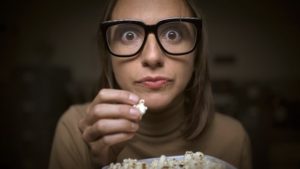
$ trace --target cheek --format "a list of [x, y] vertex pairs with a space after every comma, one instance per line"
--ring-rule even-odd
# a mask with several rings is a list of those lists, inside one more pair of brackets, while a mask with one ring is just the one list
[[130, 79], [129, 75], [132, 75], [134, 70], [133, 71], [134, 66], [130, 64], [126, 63], [127, 64], [122, 64], [122, 62], [114, 60], [113, 59], [112, 64], [113, 71], [116, 81], [121, 89], [127, 89], [127, 85], [130, 84]]
[[113, 61], [112, 63], [112, 67], [115, 78], [118, 84], [120, 85], [120, 82], [122, 82], [122, 79], [127, 79], [123, 77], [124, 75], [124, 73], [119, 73], [123, 71], [123, 67], [118, 64], [118, 63]]
[[193, 63], [189, 63], [188, 65], [185, 65], [181, 68], [183, 69], [177, 69], [182, 71], [178, 72], [180, 77], [179, 78], [182, 89], [183, 87], [184, 89], [189, 82], [192, 76], [194, 69]]
[[185, 64], [181, 64], [179, 69], [177, 69], [181, 71], [179, 72], [178, 72], [180, 76], [179, 78], [181, 81], [181, 83], [183, 86], [184, 87], [188, 84], [192, 76], [194, 69], [194, 55], [190, 55], [192, 56], [187, 56], [187, 60], [183, 63]]

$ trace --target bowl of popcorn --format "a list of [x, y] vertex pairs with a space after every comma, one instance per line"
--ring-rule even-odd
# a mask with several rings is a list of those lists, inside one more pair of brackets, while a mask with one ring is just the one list
[[187, 151], [184, 155], [174, 156], [167, 156], [163, 155], [157, 158], [151, 158], [138, 160], [136, 159], [124, 159], [123, 162], [119, 163], [111, 163], [111, 164], [104, 167], [101, 169], [236, 169], [235, 167], [224, 161], [214, 157], [208, 155], [204, 155], [204, 154], [200, 152], [196, 152], [194, 153], [190, 151]]

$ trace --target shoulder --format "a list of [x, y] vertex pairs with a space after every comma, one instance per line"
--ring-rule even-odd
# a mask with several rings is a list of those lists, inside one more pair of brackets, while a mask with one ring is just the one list
[[215, 113], [211, 120], [207, 125], [203, 132], [200, 136], [199, 138], [205, 142], [209, 142], [211, 144], [215, 144], [219, 146], [223, 146], [226, 147], [229, 145], [234, 145], [243, 144], [245, 138], [246, 140], [248, 136], [248, 135], [245, 129], [241, 123], [236, 119], [230, 116], [223, 114], [219, 113]]
[[232, 152], [233, 150], [232, 148], [233, 146], [237, 154], [241, 150], [244, 145], [247, 144], [249, 138], [247, 133], [242, 124], [236, 119], [227, 115], [218, 113], [215, 113], [212, 119], [207, 125], [205, 129], [201, 135], [200, 135], [199, 139], [204, 146], [205, 144], [205, 149], [212, 150], [219, 152]]
[[228, 116], [224, 114], [216, 113], [211, 122], [207, 126], [205, 130], [200, 139], [202, 144], [200, 147], [207, 154], [217, 157], [234, 165], [239, 168], [245, 168], [240, 166], [246, 162], [249, 167], [248, 163], [250, 160], [250, 141], [247, 133], [245, 129], [241, 123], [236, 119], [232, 117]]
[[237, 120], [229, 116], [222, 114], [217, 113], [214, 120], [215, 122], [213, 123], [215, 130], [216, 136], [221, 140], [218, 144], [222, 146], [218, 147], [222, 150], [223, 155], [226, 154], [225, 157], [220, 155], [223, 159], [233, 164], [239, 168], [247, 169], [251, 168], [251, 142], [247, 132], [241, 123]]
[[56, 130], [56, 135], [60, 138], [66, 139], [61, 141], [64, 141], [69, 140], [65, 138], [67, 137], [71, 137], [68, 139], [73, 140], [74, 138], [75, 137], [80, 137], [80, 132], [78, 127], [78, 123], [81, 118], [83, 118], [84, 115], [87, 107], [87, 104], [82, 104], [80, 105], [73, 105], [71, 106], [62, 114], [57, 123]]
[[76, 104], [78, 105], [73, 105], [68, 108], [62, 115], [59, 120], [58, 124], [71, 125], [75, 125], [77, 126], [78, 121], [83, 117], [86, 111], [87, 105], [89, 104]]
[[221, 133], [225, 133], [233, 135], [242, 135], [246, 134], [245, 130], [242, 124], [236, 119], [230, 116], [224, 114], [218, 113], [216, 113], [214, 117], [214, 119], [212, 123], [212, 127], [217, 131]]
[[78, 127], [79, 120], [82, 119], [85, 113], [87, 105], [85, 104], [81, 104], [83, 105], [73, 105], [71, 106], [62, 114], [57, 123], [56, 129], [55, 134], [56, 132], [56, 137], [62, 141], [60, 142], [73, 142], [79, 139], [80, 138], [81, 140], [81, 135], [80, 131]]
[[222, 139], [223, 143], [228, 145], [232, 144], [237, 146], [238, 145], [242, 146], [243, 142], [244, 144], [245, 139], [248, 139], [248, 135], [244, 127], [241, 123], [241, 122], [234, 118], [230, 116], [224, 114], [218, 113], [216, 113], [209, 127], [208, 126], [208, 131], [212, 133], [213, 139]]
[[81, 137], [81, 134], [78, 127], [78, 123], [80, 119], [84, 116], [87, 105], [83, 104], [84, 105], [74, 105], [69, 108], [60, 118], [57, 125], [51, 151], [51, 156], [50, 160], [49, 165], [51, 169], [69, 168], [92, 168], [93, 163], [90, 155], [89, 150], [86, 144]]

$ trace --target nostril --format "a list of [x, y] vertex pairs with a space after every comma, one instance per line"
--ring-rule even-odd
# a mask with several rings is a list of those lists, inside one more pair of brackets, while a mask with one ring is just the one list
[[152, 68], [156, 68], [163, 67], [164, 64], [163, 63], [161, 60], [157, 60], [156, 62], [152, 62], [146, 61], [145, 60], [142, 62], [142, 66], [144, 67], [148, 67], [154, 69]]

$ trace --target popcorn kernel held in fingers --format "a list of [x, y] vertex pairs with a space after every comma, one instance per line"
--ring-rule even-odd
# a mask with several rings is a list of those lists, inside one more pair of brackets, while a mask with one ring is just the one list
[[140, 102], [139, 103], [133, 106], [136, 108], [140, 111], [141, 115], [144, 115], [145, 114], [147, 109], [149, 109], [143, 104], [146, 102], [142, 99], [138, 101]]

